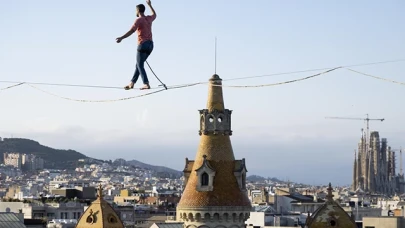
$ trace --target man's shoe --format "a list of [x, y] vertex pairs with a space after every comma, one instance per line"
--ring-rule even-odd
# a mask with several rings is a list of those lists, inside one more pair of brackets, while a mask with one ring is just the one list
[[150, 89], [150, 85], [148, 84], [143, 84], [145, 85], [141, 88], [139, 89], [143, 90]]
[[135, 84], [131, 84], [126, 86], [125, 85], [124, 89], [127, 90], [133, 89], [134, 85]]

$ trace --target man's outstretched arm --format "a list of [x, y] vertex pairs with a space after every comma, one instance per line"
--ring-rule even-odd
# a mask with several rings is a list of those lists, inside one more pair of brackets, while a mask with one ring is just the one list
[[152, 0], [147, 0], [146, 2], [152, 12], [152, 15], [156, 17], [157, 16], [156, 12], [153, 7], [151, 1]]
[[128, 32], [123, 35], [123, 36], [116, 38], [116, 42], [119, 43], [124, 39], [132, 35], [135, 31], [132, 27]]
[[123, 35], [123, 36], [116, 38], [117, 43], [119, 43], [124, 39], [132, 35], [132, 34], [136, 31], [131, 28], [128, 32]]

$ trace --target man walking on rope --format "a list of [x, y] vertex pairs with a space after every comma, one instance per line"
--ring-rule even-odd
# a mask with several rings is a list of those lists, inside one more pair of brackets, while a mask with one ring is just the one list
[[152, 12], [152, 15], [145, 16], [145, 7], [142, 3], [136, 6], [136, 16], [138, 17], [131, 28], [127, 33], [120, 37], [116, 38], [116, 42], [119, 43], [124, 39], [132, 35], [136, 30], [138, 35], [138, 43], [136, 61], [136, 68], [130, 84], [124, 87], [127, 90], [132, 89], [137, 81], [140, 74], [144, 85], [140, 90], [150, 89], [148, 78], [146, 72], [144, 68], [144, 63], [147, 59], [153, 50], [152, 29], [152, 23], [156, 17], [156, 13], [152, 5], [150, 0], [146, 0], [147, 5], [148, 5]]

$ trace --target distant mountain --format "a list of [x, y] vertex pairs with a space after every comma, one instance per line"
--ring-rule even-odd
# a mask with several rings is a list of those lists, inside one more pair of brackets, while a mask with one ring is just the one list
[[[12, 153], [18, 153], [33, 154], [44, 159], [44, 164], [45, 168], [56, 169], [65, 169], [72, 170], [79, 166], [78, 160], [81, 159], [90, 158], [83, 154], [74, 150], [64, 150], [51, 148], [43, 145], [33, 140], [20, 138], [3, 138], [0, 142], [0, 160], [2, 164], [4, 159], [3, 154], [7, 152]], [[163, 166], [150, 165], [136, 160], [124, 161], [128, 165], [152, 171], [156, 177], [178, 178], [184, 174], [180, 171]], [[256, 175], [247, 176], [247, 180], [254, 182], [259, 181], [270, 180], [274, 182], [284, 182], [274, 178], [266, 178]], [[109, 161], [105, 161], [92, 158], [92, 161], [100, 164]]]
[[156, 166], [148, 164], [135, 160], [129, 160], [131, 161], [126, 161], [127, 165], [131, 165], [137, 167], [154, 171], [157, 175], [157, 176], [164, 177], [168, 177], [177, 178], [182, 176], [184, 174], [180, 171], [178, 171], [167, 167], [161, 166]]
[[266, 178], [256, 175], [250, 175], [252, 176], [248, 176], [247, 179], [249, 181], [253, 182], [257, 182], [266, 180]]
[[249, 181], [254, 182], [258, 182], [268, 180], [275, 182], [283, 183], [285, 181], [282, 181], [276, 178], [269, 178], [271, 177], [265, 178], [261, 176], [255, 175], [250, 175], [252, 176], [248, 176], [247, 179]]
[[[0, 160], [2, 164], [4, 161], [4, 152], [12, 153], [33, 154], [44, 159], [44, 167], [52, 169], [65, 169], [72, 170], [79, 166], [79, 159], [83, 159], [88, 158], [87, 156], [74, 150], [63, 150], [51, 148], [40, 144], [39, 142], [33, 140], [20, 138], [3, 138], [3, 140], [0, 140]], [[135, 160], [126, 161], [127, 165], [131, 165], [137, 167], [153, 171], [156, 176], [163, 177], [177, 178], [182, 176], [182, 172], [162, 166], [157, 166], [151, 165]], [[108, 161], [99, 160], [93, 158], [92, 161], [96, 163], [103, 163]]]
[[45, 168], [58, 169], [74, 169], [78, 163], [78, 159], [83, 159], [88, 157], [76, 151], [72, 150], [65, 150], [55, 149], [42, 145], [35, 141], [29, 139], [15, 138], [4, 138], [0, 143], [0, 159], [3, 164], [4, 157], [3, 154], [7, 152], [10, 153], [18, 153], [33, 154], [44, 159], [44, 164]]

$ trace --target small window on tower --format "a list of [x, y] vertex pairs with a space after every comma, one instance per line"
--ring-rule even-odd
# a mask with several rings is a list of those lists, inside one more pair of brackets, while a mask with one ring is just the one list
[[209, 177], [207, 173], [205, 171], [201, 176], [201, 186], [208, 186], [209, 181]]
[[213, 189], [213, 184], [215, 176], [215, 172], [209, 164], [209, 162], [207, 159], [206, 161], [207, 157], [206, 155], [203, 155], [203, 159], [204, 159], [202, 166], [195, 170], [196, 171], [196, 175], [198, 179], [197, 185], [196, 186], [196, 190], [205, 192], [206, 191], [212, 191]]
[[222, 116], [219, 116], [218, 118], [218, 122], [221, 123], [223, 119]]
[[243, 173], [242, 176], [242, 189], [245, 189], [246, 187], [246, 173]]

